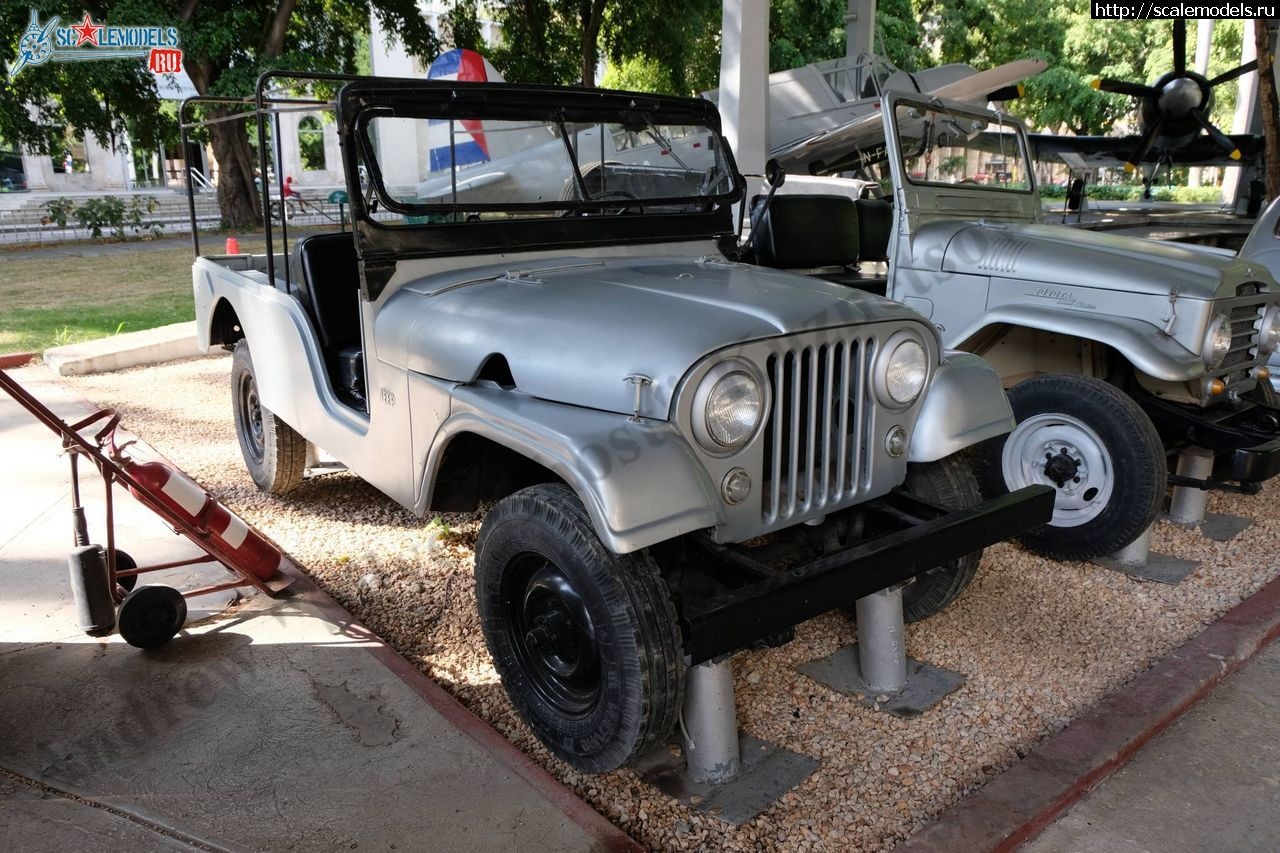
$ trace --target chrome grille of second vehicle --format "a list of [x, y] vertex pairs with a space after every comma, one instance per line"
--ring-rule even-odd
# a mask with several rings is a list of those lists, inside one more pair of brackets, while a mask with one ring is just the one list
[[1221, 377], [1228, 387], [1247, 381], [1250, 377], [1250, 370], [1258, 360], [1257, 349], [1260, 319], [1272, 300], [1268, 300], [1260, 284], [1249, 282], [1238, 286], [1235, 299], [1224, 300], [1223, 309], [1230, 319], [1232, 335], [1231, 346], [1223, 363], [1211, 372], [1212, 376]]
[[869, 486], [872, 454], [869, 436], [874, 409], [869, 378], [877, 344], [871, 338], [852, 336], [787, 349], [770, 355], [766, 365], [772, 397], [771, 415], [764, 432], [765, 473], [767, 480], [762, 497], [762, 517], [767, 525], [845, 502]]

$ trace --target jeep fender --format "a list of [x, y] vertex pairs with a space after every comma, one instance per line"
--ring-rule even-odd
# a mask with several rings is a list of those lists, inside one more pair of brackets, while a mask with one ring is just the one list
[[999, 376], [993, 367], [980, 357], [959, 351], [947, 351], [927, 390], [910, 444], [907, 461], [917, 463], [936, 461], [982, 441], [1011, 431], [1016, 423]]
[[685, 440], [670, 423], [550, 402], [516, 392], [480, 386], [465, 386], [455, 389], [449, 415], [436, 434], [427, 459], [417, 513], [424, 514], [430, 505], [430, 490], [452, 436], [471, 432], [518, 452], [557, 474], [578, 493], [602, 542], [614, 553], [628, 553], [696, 530], [724, 524], [717, 492]]
[[1198, 354], [1192, 353], [1153, 324], [1135, 319], [1071, 310], [1019, 305], [1004, 305], [982, 314], [978, 321], [951, 339], [957, 343], [965, 341], [992, 325], [1005, 324], [1035, 329], [1099, 342], [1114, 349], [1126, 358], [1135, 369], [1155, 379], [1171, 382], [1184, 382], [1198, 379], [1205, 374], [1205, 364]]

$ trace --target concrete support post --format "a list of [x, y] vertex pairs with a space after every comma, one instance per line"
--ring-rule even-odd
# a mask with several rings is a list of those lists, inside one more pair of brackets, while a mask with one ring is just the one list
[[768, 141], [769, 114], [768, 57], [769, 7], [767, 0], [723, 0], [722, 52], [719, 93], [719, 106], [724, 134], [733, 150], [739, 170], [746, 174], [762, 174], [769, 154]]
[[877, 692], [890, 694], [899, 692], [906, 686], [908, 673], [905, 645], [902, 587], [896, 586], [858, 599], [855, 606], [857, 623], [859, 664], [863, 678], [868, 687]]
[[[1208, 491], [1190, 486], [1175, 486], [1172, 493], [1169, 515], [1169, 520], [1177, 524], [1197, 525], [1204, 521], [1208, 500]], [[1211, 451], [1198, 447], [1191, 447], [1181, 452], [1178, 459], [1177, 475], [1206, 481], [1212, 475], [1214, 464], [1214, 455]]]
[[861, 54], [874, 54], [874, 45], [876, 0], [848, 0], [848, 7], [846, 15], [846, 56], [853, 58]]
[[739, 774], [741, 764], [732, 669], [730, 659], [696, 665], [688, 671], [683, 720], [687, 732], [686, 755], [688, 773], [695, 782], [717, 784], [728, 782]]

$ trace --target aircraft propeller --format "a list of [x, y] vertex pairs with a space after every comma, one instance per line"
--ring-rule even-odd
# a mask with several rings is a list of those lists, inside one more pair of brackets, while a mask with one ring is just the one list
[[1186, 67], [1186, 20], [1181, 18], [1173, 23], [1174, 70], [1162, 76], [1151, 85], [1102, 77], [1093, 81], [1093, 87], [1106, 92], [1121, 94], [1141, 99], [1141, 115], [1143, 130], [1138, 146], [1125, 165], [1126, 172], [1134, 171], [1160, 136], [1172, 139], [1190, 138], [1202, 130], [1234, 160], [1241, 159], [1241, 153], [1233, 141], [1210, 121], [1208, 116], [1213, 104], [1213, 88], [1255, 70], [1258, 63], [1252, 61], [1210, 79]]

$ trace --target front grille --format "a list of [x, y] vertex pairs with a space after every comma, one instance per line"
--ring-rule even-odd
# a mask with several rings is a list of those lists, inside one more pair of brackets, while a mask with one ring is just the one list
[[771, 387], [772, 409], [764, 434], [766, 484], [761, 498], [765, 524], [789, 519], [844, 502], [868, 487], [871, 475], [869, 436], [873, 407], [868, 379], [875, 348], [874, 340], [854, 338], [792, 348], [769, 356], [766, 367]]
[[1268, 305], [1262, 298], [1255, 301], [1251, 298], [1260, 296], [1261, 287], [1254, 283], [1246, 283], [1239, 286], [1228, 313], [1232, 335], [1231, 346], [1223, 362], [1212, 374], [1223, 378], [1229, 387], [1249, 379], [1249, 370], [1257, 359], [1258, 330], [1259, 320]]

